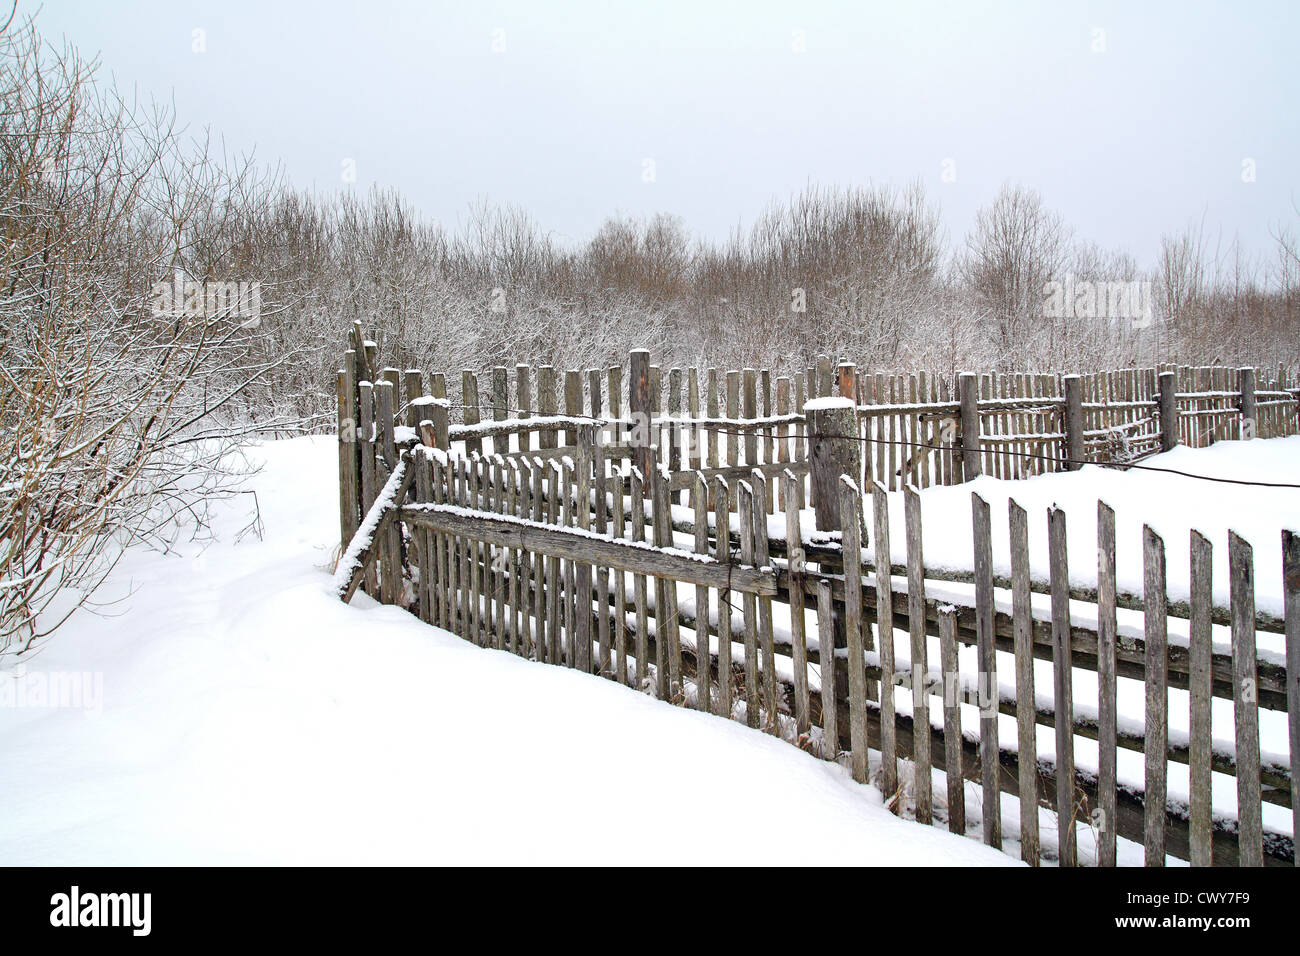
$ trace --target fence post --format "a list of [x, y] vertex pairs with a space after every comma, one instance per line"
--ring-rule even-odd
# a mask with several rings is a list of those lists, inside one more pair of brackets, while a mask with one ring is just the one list
[[960, 373], [959, 378], [959, 392], [961, 427], [963, 480], [969, 481], [983, 474], [980, 454], [978, 400], [978, 376], [974, 373]]
[[1257, 436], [1256, 376], [1254, 367], [1244, 367], [1239, 370], [1240, 402], [1241, 423], [1240, 439], [1245, 440], [1252, 440]]
[[[855, 483], [861, 472], [861, 443], [857, 441], [856, 412], [853, 400], [841, 397], [828, 397], [810, 400], [804, 406], [804, 413], [807, 418], [810, 448], [810, 486], [815, 513], [815, 525], [818, 531], [841, 531], [840, 475], [848, 475]], [[834, 609], [833, 633], [835, 648], [847, 647], [847, 639], [843, 604], [835, 604]], [[848, 692], [847, 671], [836, 665], [832, 702]], [[828, 559], [822, 562], [822, 569], [831, 574], [843, 569], [842, 561]]]
[[1079, 470], [1084, 454], [1084, 428], [1082, 402], [1082, 378], [1078, 375], [1068, 375], [1063, 378], [1064, 388], [1064, 410], [1063, 421], [1066, 438], [1066, 470]]
[[628, 386], [628, 399], [629, 413], [632, 421], [629, 443], [635, 451], [634, 462], [644, 478], [643, 495], [650, 498], [651, 441], [649, 380], [650, 376], [650, 354], [648, 350], [638, 349], [630, 352], [630, 372]]
[[1176, 372], [1162, 372], [1159, 376], [1159, 414], [1161, 434], [1161, 452], [1172, 450], [1178, 443], [1178, 417], [1176, 393]]
[[847, 474], [856, 481], [861, 471], [861, 444], [857, 441], [856, 416], [853, 400], [846, 398], [832, 397], [809, 400], [804, 406], [810, 434], [810, 477], [817, 529], [823, 531], [840, 530], [838, 481], [841, 475]]

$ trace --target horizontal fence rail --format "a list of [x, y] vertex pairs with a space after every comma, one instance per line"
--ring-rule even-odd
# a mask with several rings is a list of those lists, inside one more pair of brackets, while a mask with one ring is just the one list
[[[1088, 460], [1124, 462], [1175, 443], [1221, 441], [1231, 408], [1238, 438], [1295, 433], [1294, 402], [1286, 388], [1254, 389], [1254, 369], [1216, 377], [1143, 369], [1087, 376], [860, 377], [852, 366], [823, 363], [799, 377], [669, 370], [667, 401], [647, 353], [634, 353], [628, 368], [583, 375], [519, 366], [492, 374], [494, 404], [451, 403], [440, 377], [375, 369], [377, 355], [356, 329], [339, 382], [341, 531], [344, 544], [335, 583], [345, 600], [359, 589], [479, 644], [587, 672], [780, 736], [827, 760], [844, 760], [855, 780], [874, 783], [909, 816], [1002, 846], [1031, 863], [1111, 865], [1136, 858], [1161, 866], [1169, 855], [1199, 865], [1293, 864], [1300, 727], [1300, 600], [1300, 542], [1283, 535], [1284, 616], [1256, 610], [1252, 546], [1230, 536], [1228, 603], [1213, 602], [1212, 545], [1192, 530], [1188, 599], [1169, 600], [1163, 538], [1147, 527], [1141, 541], [1116, 541], [1114, 512], [1098, 501], [1096, 586], [1081, 586], [1069, 565], [1068, 515], [1060, 508], [1035, 517], [1009, 503], [1009, 552], [994, 558], [989, 504], [971, 494], [972, 570], [937, 568], [923, 556], [920, 487], [986, 473], [1015, 479]], [[1115, 574], [1116, 547], [1142, 549], [1145, 585], [1139, 595], [1119, 590]], [[1028, 528], [1046, 520], [1050, 573], [1030, 569]], [[905, 561], [890, 558], [891, 505], [904, 510]], [[1231, 701], [1233, 735], [1215, 735], [1213, 701]], [[1285, 660], [1255, 650], [1260, 633], [1284, 634]], [[1215, 774], [1234, 780], [1235, 800], [1212, 786]], [[1185, 708], [1187, 729], [1170, 729], [1174, 706]], [[461, 398], [478, 396], [473, 373], [466, 373]], [[1078, 674], [1090, 674], [1087, 694], [1075, 693]]]

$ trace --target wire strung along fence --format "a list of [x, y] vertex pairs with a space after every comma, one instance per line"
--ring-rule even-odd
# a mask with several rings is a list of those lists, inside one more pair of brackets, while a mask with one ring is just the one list
[[[921, 445], [934, 483], [1010, 467], [1004, 438], [1058, 453], [1034, 459], [1039, 470], [1075, 466], [1100, 431], [1142, 433], [1154, 416], [1157, 447], [1172, 445], [1195, 409], [1175, 406], [1174, 370], [1065, 378], [1057, 396], [1037, 377], [960, 377], [956, 394], [932, 377], [883, 380], [825, 362], [795, 380], [752, 371], [662, 371], [636, 351], [625, 370], [494, 369], [486, 403], [471, 372], [461, 373], [461, 402], [452, 404], [443, 375], [381, 368], [358, 323], [338, 377], [341, 553], [334, 584], [345, 601], [360, 590], [485, 647], [578, 669], [781, 737], [827, 760], [845, 760], [855, 780], [875, 782], [902, 812], [1005, 848], [1033, 865], [1188, 860], [1194, 865], [1294, 864], [1300, 714], [1300, 536], [1282, 535], [1284, 614], [1256, 610], [1252, 546], [1230, 536], [1228, 601], [1215, 603], [1211, 542], [1192, 530], [1187, 594], [1169, 595], [1164, 540], [1148, 527], [1139, 542], [1117, 542], [1114, 511], [1098, 501], [1095, 585], [1084, 586], [1070, 559], [1065, 511], [1048, 512], [1048, 562], [1030, 563], [1028, 512], [1009, 501], [1007, 551], [995, 557], [990, 502], [972, 493], [970, 569], [928, 567], [922, 554]], [[1115, 555], [1119, 545], [1144, 554], [1141, 594], [1118, 586]], [[1269, 393], [1273, 418], [1244, 430], [1294, 433], [1294, 406]], [[892, 561], [890, 509], [902, 505], [905, 558]], [[1231, 739], [1213, 734], [1215, 703], [1233, 713]], [[907, 475], [900, 497], [881, 476]], [[1188, 401], [1220, 402], [1226, 396], [1195, 394]]]

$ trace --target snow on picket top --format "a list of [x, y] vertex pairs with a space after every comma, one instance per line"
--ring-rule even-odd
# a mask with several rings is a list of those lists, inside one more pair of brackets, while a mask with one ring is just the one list
[[854, 408], [855, 404], [852, 400], [846, 397], [832, 396], [809, 399], [804, 405], [805, 412], [849, 408]]
[[[252, 495], [219, 503], [217, 545], [179, 545], [171, 556], [131, 549], [100, 597], [125, 599], [114, 617], [76, 616], [19, 675], [9, 659], [0, 687], [41, 674], [87, 672], [103, 678], [96, 708], [0, 706], [0, 765], [6, 766], [6, 812], [0, 816], [0, 859], [9, 864], [395, 863], [769, 863], [771, 840], [728, 839], [724, 831], [759, 833], [794, 813], [836, 839], [779, 837], [782, 859], [798, 864], [1015, 864], [1009, 856], [940, 830], [897, 818], [883, 808], [879, 791], [853, 783], [846, 770], [735, 723], [665, 704], [606, 680], [480, 648], [360, 594], [349, 607], [328, 592], [329, 575], [338, 549], [335, 440], [309, 437], [270, 443], [252, 452], [266, 467], [253, 479], [266, 539], [235, 538], [248, 521]], [[713, 855], [691, 854], [663, 833], [698, 833], [700, 806], [722, 808]], [[592, 807], [619, 806], [613, 827], [592, 827]]]

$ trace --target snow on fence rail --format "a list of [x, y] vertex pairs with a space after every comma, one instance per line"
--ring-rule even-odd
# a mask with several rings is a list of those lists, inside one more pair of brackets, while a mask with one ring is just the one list
[[[1300, 672], [1300, 540], [1284, 538], [1285, 619], [1255, 614], [1251, 546], [1231, 538], [1231, 602], [1213, 606], [1209, 541], [1194, 541], [1190, 599], [1176, 604], [1166, 597], [1163, 542], [1149, 528], [1141, 545], [1147, 566], [1144, 597], [1116, 591], [1114, 514], [1099, 502], [1097, 587], [1070, 588], [1064, 510], [1049, 514], [1050, 576], [1035, 579], [1028, 564], [1028, 515], [1010, 509], [1010, 578], [994, 576], [987, 503], [972, 495], [973, 573], [928, 568], [921, 552], [921, 505], [915, 487], [905, 490], [906, 563], [878, 565], [871, 555], [889, 555], [889, 499], [874, 466], [880, 446], [862, 441], [863, 409], [852, 369], [841, 366], [837, 381], [852, 399], [809, 402], [807, 391], [778, 383], [776, 408], [757, 403], [756, 374], [729, 375], [725, 416], [712, 397], [681, 422], [657, 406], [647, 354], [634, 355], [628, 398], [594, 388], [584, 415], [580, 377], [566, 373], [566, 412], [545, 396], [486, 421], [472, 408], [457, 425], [437, 376], [427, 397], [419, 373], [406, 372], [407, 403], [399, 409], [392, 375], [374, 374], [375, 356], [358, 331], [340, 382], [340, 488], [346, 561], [339, 568], [340, 593], [357, 587], [477, 643], [599, 675], [776, 734], [831, 760], [846, 754], [855, 779], [867, 781], [871, 752], [880, 758], [873, 778], [889, 798], [900, 791], [900, 761], [912, 761], [910, 805], [920, 822], [944, 821], [956, 833], [976, 824], [988, 844], [1014, 843], [1026, 861], [1083, 862], [1116, 865], [1122, 837], [1159, 865], [1170, 855], [1199, 864], [1293, 863], [1300, 729], [1296, 674]], [[1055, 431], [1016, 433], [1020, 416], [1055, 415], [1042, 395], [996, 395], [997, 403], [972, 409], [983, 431], [1025, 441], [1062, 441]], [[1067, 380], [1061, 414], [1083, 421], [1084, 404], [1120, 416], [1148, 414], [1153, 393], [1119, 388], [1113, 410], [1086, 379]], [[1210, 714], [1214, 700], [1232, 701], [1234, 739], [1213, 738]], [[1286, 662], [1256, 654], [1255, 630], [1285, 632]], [[960, 436], [951, 456], [930, 458], [932, 481], [963, 473]], [[1170, 731], [1170, 687], [1187, 691], [1188, 731]], [[965, 379], [956, 413], [969, 416], [980, 383]], [[1095, 699], [1075, 699], [1079, 673], [1095, 674]], [[1230, 654], [1215, 650], [1213, 627], [1230, 628]], [[1185, 617], [1187, 640], [1170, 640], [1169, 618]], [[967, 807], [965, 780], [979, 781], [983, 799]], [[1170, 789], [1170, 767], [1187, 766], [1187, 783]], [[933, 798], [932, 773], [944, 781], [947, 801]], [[1215, 777], [1234, 781], [1234, 799], [1212, 785]], [[1037, 727], [1054, 727], [1054, 746], [1038, 741]], [[880, 417], [919, 414], [893, 404]], [[1001, 446], [980, 444], [981, 465]], [[1268, 746], [1261, 747], [1261, 717], [1269, 724]], [[1042, 840], [1040, 815], [1057, 839]], [[1019, 821], [1003, 832], [1002, 812]]]

